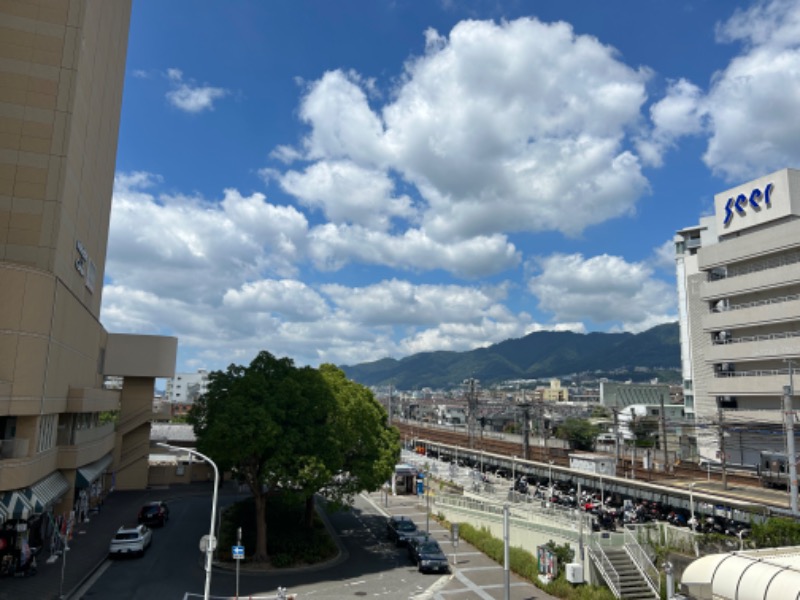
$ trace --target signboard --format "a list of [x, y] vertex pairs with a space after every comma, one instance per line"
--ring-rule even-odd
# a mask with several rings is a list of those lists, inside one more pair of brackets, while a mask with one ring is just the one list
[[550, 580], [556, 579], [558, 571], [556, 555], [548, 547], [543, 545], [544, 546], [537, 546], [537, 554], [538, 572], [540, 576]]
[[244, 546], [238, 545], [232, 547], [232, 555], [234, 560], [240, 560], [244, 559]]
[[793, 214], [800, 214], [800, 181], [796, 170], [784, 169], [714, 195], [716, 232], [722, 236], [766, 223]]

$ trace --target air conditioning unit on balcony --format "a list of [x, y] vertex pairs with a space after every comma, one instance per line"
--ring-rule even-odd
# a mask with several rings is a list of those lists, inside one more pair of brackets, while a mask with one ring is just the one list
[[568, 582], [574, 584], [580, 584], [584, 583], [583, 572], [583, 565], [580, 563], [568, 563], [565, 567], [565, 576]]

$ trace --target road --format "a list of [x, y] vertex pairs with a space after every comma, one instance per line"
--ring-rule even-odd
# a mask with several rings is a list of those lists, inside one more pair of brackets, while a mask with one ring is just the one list
[[[329, 514], [329, 519], [340, 540], [343, 551], [337, 562], [314, 568], [253, 573], [242, 570], [239, 576], [239, 593], [241, 597], [274, 596], [279, 585], [286, 587], [290, 593], [297, 593], [300, 598], [349, 599], [361, 596], [393, 598], [417, 597], [439, 582], [440, 576], [420, 574], [411, 564], [404, 549], [398, 549], [386, 539], [386, 520], [379, 507], [359, 496], [350, 511]], [[85, 600], [148, 600], [165, 598], [186, 599], [202, 598], [205, 576], [198, 544], [200, 537], [207, 532], [211, 501], [201, 495], [174, 499], [170, 503], [171, 519], [163, 529], [155, 528], [153, 544], [143, 558], [106, 561], [89, 588], [81, 597]], [[211, 596], [233, 598], [236, 591], [236, 572], [216, 568], [212, 574]], [[233, 497], [221, 498], [221, 503], [233, 501]]]

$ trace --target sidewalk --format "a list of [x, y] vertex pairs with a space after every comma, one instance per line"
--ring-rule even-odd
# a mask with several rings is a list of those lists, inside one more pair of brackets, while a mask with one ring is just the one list
[[23, 598], [41, 600], [70, 599], [77, 590], [97, 569], [107, 557], [109, 544], [120, 525], [135, 523], [138, 511], [142, 504], [151, 499], [161, 499], [199, 493], [208, 493], [209, 484], [203, 483], [172, 488], [168, 490], [158, 489], [123, 491], [114, 491], [108, 495], [99, 513], [93, 514], [89, 521], [77, 525], [72, 540], [69, 544], [70, 550], [66, 552], [66, 563], [61, 556], [52, 562], [48, 562], [49, 555], [41, 553], [38, 558], [38, 574], [27, 577], [8, 577], [0, 579], [0, 600], [18, 600]]
[[[451, 574], [427, 594], [419, 596], [420, 599], [444, 600], [451, 597], [460, 600], [503, 600], [505, 592], [505, 574], [503, 565], [496, 562], [461, 539], [456, 548], [452, 543], [450, 533], [432, 518], [426, 519], [425, 505], [415, 496], [406, 495], [392, 496], [388, 497], [388, 505], [382, 492], [376, 492], [368, 495], [371, 502], [380, 512], [388, 516], [401, 515], [409, 517], [422, 529], [429, 523], [431, 536], [435, 538], [450, 560]], [[509, 589], [511, 600], [559, 600], [511, 572]], [[431, 575], [431, 584], [436, 583], [436, 577]]]

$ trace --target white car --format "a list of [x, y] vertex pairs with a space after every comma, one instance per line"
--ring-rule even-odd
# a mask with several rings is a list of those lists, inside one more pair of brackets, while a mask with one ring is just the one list
[[130, 527], [120, 527], [110, 544], [109, 551], [109, 556], [135, 555], [142, 556], [152, 541], [152, 531], [146, 526], [142, 524]]

